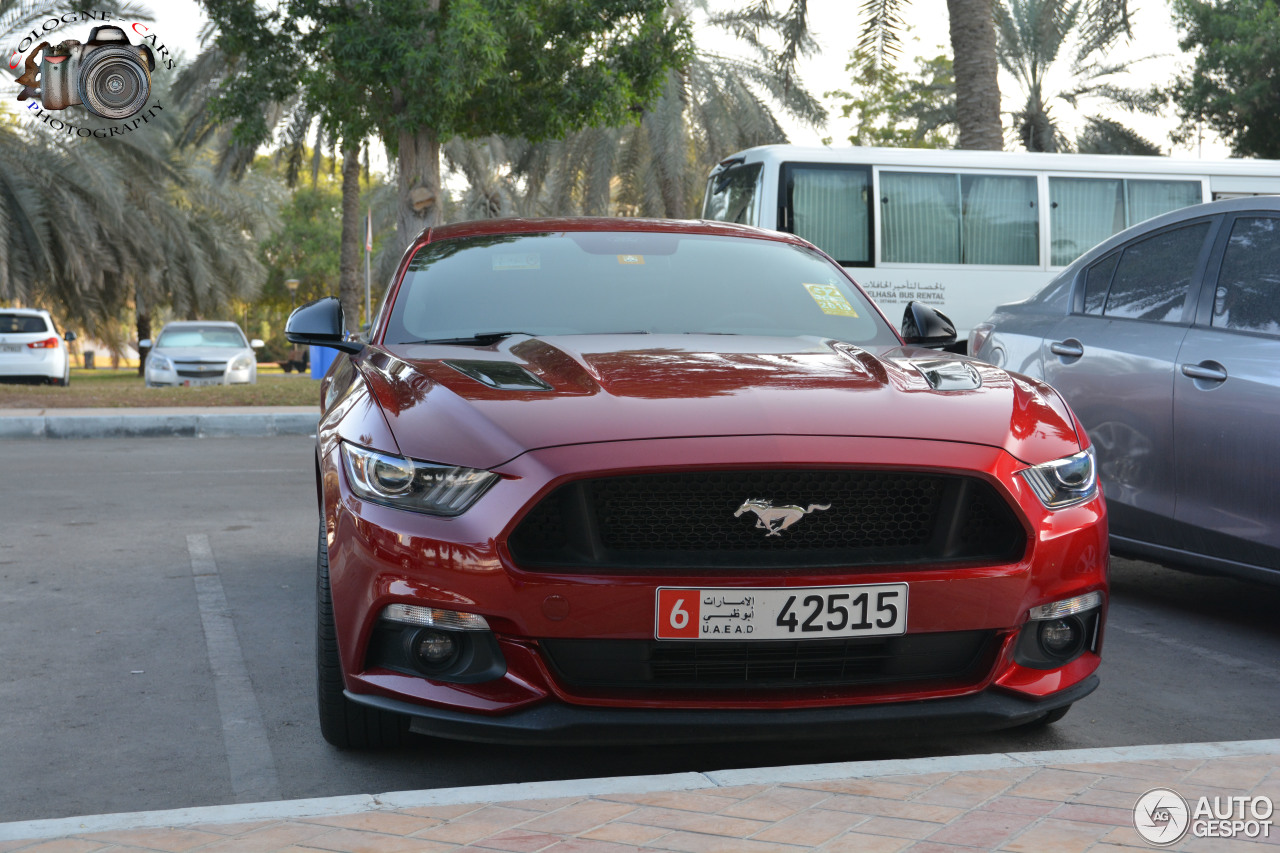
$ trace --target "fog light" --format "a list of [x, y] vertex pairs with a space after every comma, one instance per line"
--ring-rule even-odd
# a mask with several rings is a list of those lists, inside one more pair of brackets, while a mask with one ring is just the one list
[[1083, 625], [1078, 618], [1071, 618], [1051, 620], [1040, 623], [1038, 635], [1040, 644], [1043, 650], [1052, 657], [1068, 659], [1078, 653], [1082, 647], [1084, 639]]
[[412, 645], [413, 651], [421, 663], [429, 669], [436, 669], [443, 668], [457, 657], [459, 647], [457, 642], [453, 636], [445, 632], [433, 630], [426, 630], [416, 633]]

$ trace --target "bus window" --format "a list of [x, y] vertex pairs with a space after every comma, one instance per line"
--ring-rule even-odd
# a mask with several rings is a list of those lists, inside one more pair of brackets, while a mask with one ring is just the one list
[[705, 219], [757, 226], [756, 200], [759, 193], [762, 164], [756, 163], [747, 165], [734, 166], [712, 175], [709, 181], [702, 215]]
[[1008, 265], [1037, 265], [1039, 261], [1035, 179], [1031, 177], [882, 171], [881, 176], [882, 234], [882, 258], [885, 262]]
[[783, 170], [783, 188], [787, 223], [791, 232], [809, 241], [846, 266], [871, 264], [870, 169], [865, 167], [838, 167], [789, 164]]
[[1050, 230], [1052, 241], [1051, 264], [1057, 266], [1067, 265], [1085, 251], [1123, 229], [1157, 215], [1202, 201], [1200, 181], [1146, 180], [1131, 180], [1115, 178], [1071, 178], [1049, 177], [1049, 186], [1051, 207]]
[[1197, 181], [1143, 180], [1126, 180], [1127, 219], [1126, 227], [1130, 226], [1164, 213], [1199, 203], [1203, 200], [1201, 184]]
[[963, 204], [962, 235], [962, 263], [1001, 265], [1039, 265], [1039, 220], [1036, 202], [1037, 192], [1035, 179], [1031, 177], [988, 175], [964, 175], [961, 181]]

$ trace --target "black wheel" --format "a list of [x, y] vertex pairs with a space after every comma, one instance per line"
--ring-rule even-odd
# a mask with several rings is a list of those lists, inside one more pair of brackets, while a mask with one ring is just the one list
[[281, 366], [283, 370], [286, 374], [291, 373], [293, 369], [293, 365], [292, 362], [282, 362]]
[[322, 521], [317, 550], [317, 630], [316, 645], [318, 709], [322, 736], [331, 744], [341, 749], [372, 749], [392, 747], [402, 743], [408, 731], [408, 717], [367, 707], [353, 702], [344, 695], [344, 682], [338, 647], [331, 596], [326, 536]]

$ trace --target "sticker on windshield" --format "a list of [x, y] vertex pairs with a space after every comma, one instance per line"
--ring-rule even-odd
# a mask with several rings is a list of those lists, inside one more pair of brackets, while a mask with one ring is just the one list
[[536, 253], [510, 253], [493, 255], [491, 268], [495, 271], [522, 270], [535, 270], [540, 269], [540, 255]]
[[857, 318], [858, 314], [835, 285], [829, 284], [816, 284], [804, 283], [803, 285], [810, 294], [822, 312], [827, 315]]
[[617, 255], [618, 263], [624, 265], [644, 265], [644, 255], [628, 254], [624, 254], [622, 255]]

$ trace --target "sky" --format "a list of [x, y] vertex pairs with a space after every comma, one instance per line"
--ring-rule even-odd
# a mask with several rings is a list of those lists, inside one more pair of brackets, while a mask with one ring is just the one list
[[[844, 68], [860, 27], [857, 0], [809, 0], [811, 30], [822, 49], [820, 54], [804, 61], [801, 67], [802, 81], [817, 95], [849, 85], [849, 75]], [[1166, 0], [1130, 0], [1137, 43], [1118, 49], [1115, 58], [1132, 63], [1128, 85], [1146, 87], [1172, 78], [1179, 70], [1189, 64], [1179, 51]], [[155, 10], [157, 32], [192, 56], [199, 50], [197, 34], [205, 18], [196, 0], [152, 0], [148, 5]], [[906, 13], [914, 39], [907, 46], [907, 54], [937, 55], [939, 46], [949, 54], [946, 0], [911, 0]], [[1126, 121], [1175, 158], [1219, 158], [1229, 156], [1228, 148], [1214, 138], [1206, 138], [1202, 145], [1173, 150], [1167, 134], [1177, 125], [1171, 114], [1163, 118], [1133, 117]], [[838, 99], [823, 99], [832, 116], [826, 128], [812, 129], [793, 123], [784, 123], [792, 143], [816, 145], [825, 137], [832, 137], [835, 145], [844, 141], [851, 130], [851, 122], [840, 118]], [[1017, 106], [1016, 86], [1011, 80], [1001, 79], [1006, 111]], [[1070, 122], [1070, 109], [1060, 105], [1054, 111]], [[732, 40], [717, 45], [718, 50], [732, 50]], [[787, 0], [775, 0], [775, 5], [782, 6]], [[728, 6], [725, 0], [712, 5]]]

